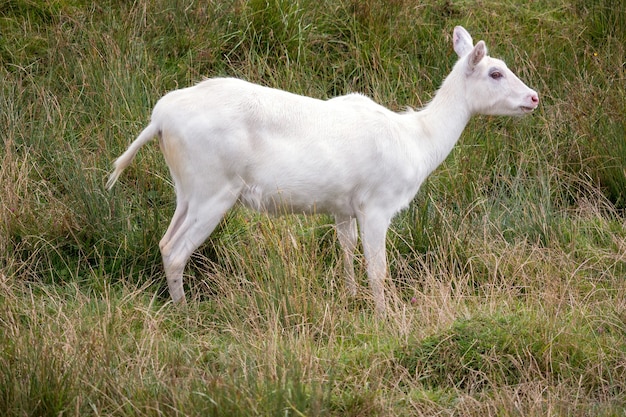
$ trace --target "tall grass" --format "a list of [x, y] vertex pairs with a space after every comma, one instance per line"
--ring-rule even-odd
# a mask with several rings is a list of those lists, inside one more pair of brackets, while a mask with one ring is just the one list
[[[0, 405], [5, 415], [521, 415], [622, 415], [626, 404], [626, 309], [625, 150], [624, 11], [610, 2], [482, 2], [480, 9], [467, 2], [353, 1], [253, 1], [205, 2], [152, 0], [92, 2], [77, 0], [30, 1], [10, 0], [0, 5], [0, 121], [3, 139], [0, 154]], [[429, 178], [411, 206], [394, 220], [388, 239], [391, 284], [398, 290], [387, 321], [374, 318], [361, 259], [356, 263], [361, 291], [354, 300], [346, 295], [334, 229], [327, 217], [290, 216], [275, 218], [234, 209], [190, 263], [185, 279], [190, 298], [187, 307], [169, 305], [157, 246], [175, 207], [171, 182], [157, 146], [146, 146], [111, 194], [102, 187], [111, 163], [144, 126], [156, 100], [167, 91], [213, 76], [234, 76], [322, 99], [359, 90], [395, 111], [426, 104], [454, 62], [450, 34], [456, 24], [463, 24], [540, 94], [543, 103], [534, 115], [521, 119], [475, 117], [447, 161]]]

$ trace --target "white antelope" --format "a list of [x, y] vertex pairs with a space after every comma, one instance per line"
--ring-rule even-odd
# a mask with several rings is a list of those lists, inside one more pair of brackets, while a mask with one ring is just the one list
[[384, 279], [387, 273], [385, 246], [387, 230], [394, 215], [409, 204], [426, 178], [449, 154], [472, 115], [522, 115], [533, 111], [539, 104], [538, 95], [509, 70], [503, 61], [489, 57], [483, 40], [474, 45], [469, 33], [460, 26], [453, 30], [453, 47], [460, 58], [430, 103], [420, 111], [393, 112], [362, 95], [352, 94], [327, 100], [315, 99], [230, 78], [208, 79], [194, 86], [167, 93], [154, 107], [150, 123], [115, 163], [106, 188], [111, 188], [142, 146], [156, 136], [160, 139], [161, 149], [174, 181], [177, 203], [173, 219], [159, 244], [171, 299], [184, 302], [183, 271], [191, 255], [209, 236], [228, 210], [238, 202], [249, 208], [269, 213], [329, 213], [335, 217], [337, 233], [342, 252], [348, 291], [355, 296], [354, 252], [357, 242], [357, 221], [362, 243], [369, 282], [377, 311], [385, 313]]

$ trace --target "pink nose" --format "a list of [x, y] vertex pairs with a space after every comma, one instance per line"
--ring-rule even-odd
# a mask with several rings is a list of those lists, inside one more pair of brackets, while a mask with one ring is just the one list
[[536, 107], [539, 103], [539, 98], [537, 94], [535, 93], [530, 96], [531, 101], [534, 105]]

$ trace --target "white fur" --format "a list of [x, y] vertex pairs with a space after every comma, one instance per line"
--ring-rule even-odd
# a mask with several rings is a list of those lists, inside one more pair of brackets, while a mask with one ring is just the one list
[[343, 249], [344, 268], [350, 293], [356, 294], [353, 254], [357, 241], [357, 220], [367, 266], [367, 272], [377, 311], [385, 312], [384, 281], [387, 270], [385, 248], [386, 233], [392, 217], [410, 203], [424, 180], [448, 155], [473, 114], [521, 115], [532, 111], [538, 104], [538, 94], [526, 86], [501, 61], [487, 56], [484, 41], [473, 46], [471, 35], [461, 27], [455, 27], [453, 41], [459, 60], [432, 101], [423, 110], [395, 113], [361, 95], [353, 94], [325, 101], [297, 95], [235, 79], [209, 79], [189, 88], [173, 91], [163, 97], [155, 106], [150, 124], [117, 160], [106, 187], [111, 188], [121, 173], [131, 162], [140, 147], [155, 136], [159, 136], [162, 150], [175, 184], [177, 207], [170, 225], [160, 243], [170, 294], [174, 301], [184, 300], [182, 281], [184, 267], [191, 255], [208, 237], [228, 210], [238, 202], [252, 209], [281, 214], [288, 212], [329, 213], [335, 216], [339, 241]]

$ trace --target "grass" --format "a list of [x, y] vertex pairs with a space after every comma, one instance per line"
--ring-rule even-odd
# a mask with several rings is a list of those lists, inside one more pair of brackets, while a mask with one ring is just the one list
[[[3, 134], [0, 159], [0, 404], [3, 415], [296, 415], [623, 416], [626, 405], [626, 247], [625, 50], [626, 28], [623, 8], [610, 1], [482, 2], [479, 9], [470, 2], [348, 1], [236, 1], [213, 3], [156, 0], [91, 2], [81, 0], [7, 1], [0, 5], [0, 124]], [[542, 105], [533, 115], [522, 119], [479, 117], [471, 121], [455, 150], [423, 186], [412, 205], [395, 219], [388, 237], [390, 275], [398, 293], [387, 320], [376, 320], [361, 261], [357, 266], [361, 289], [356, 300], [346, 296], [335, 233], [326, 217], [271, 217], [234, 209], [188, 266], [186, 280], [190, 301], [186, 307], [169, 305], [157, 245], [175, 208], [171, 183], [157, 146], [146, 146], [111, 194], [103, 189], [110, 163], [142, 129], [156, 100], [166, 92], [212, 76], [230, 75], [322, 99], [358, 90], [396, 111], [426, 104], [454, 62], [450, 34], [457, 23], [465, 26], [541, 95]]]

